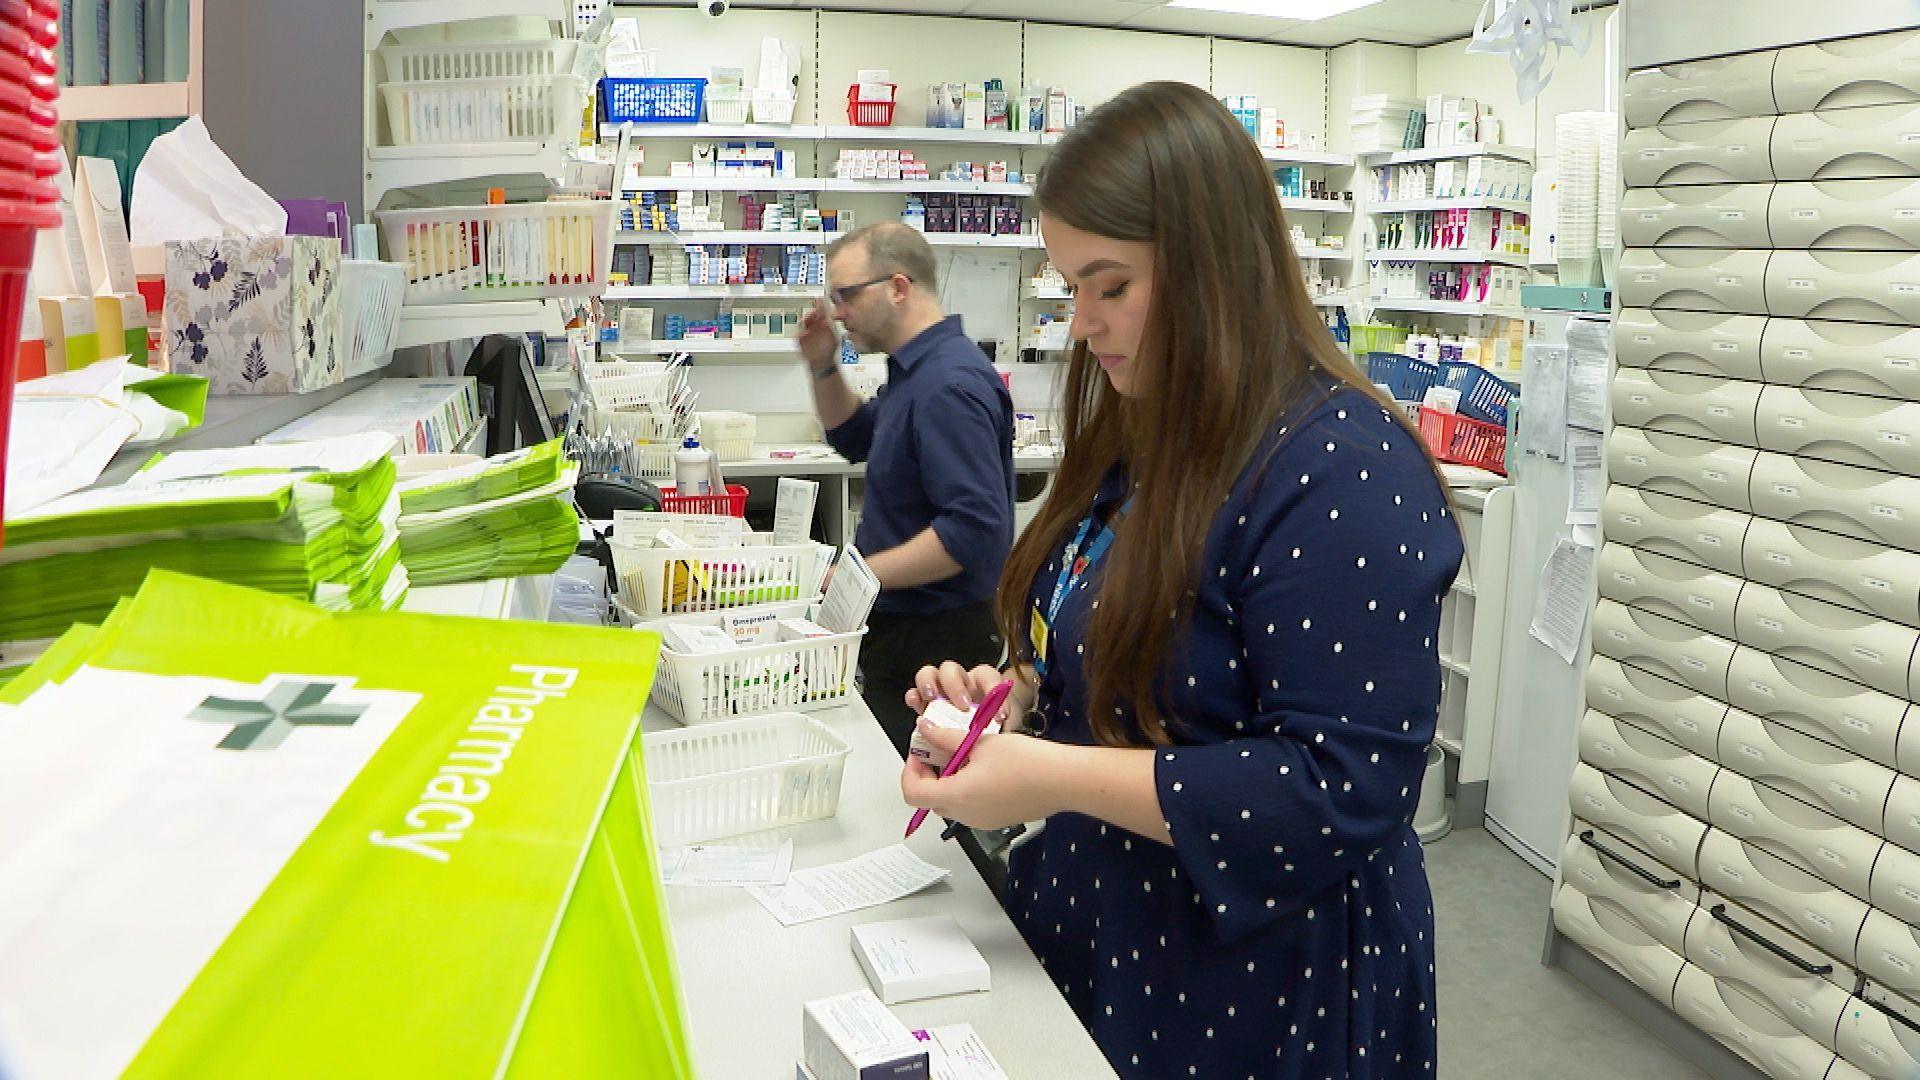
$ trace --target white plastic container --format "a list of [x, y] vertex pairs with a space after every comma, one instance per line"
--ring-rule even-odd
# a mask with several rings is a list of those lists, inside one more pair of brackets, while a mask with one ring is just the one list
[[568, 74], [572, 70], [578, 42], [570, 39], [383, 45], [376, 50], [383, 63], [386, 82], [417, 82]]
[[[685, 654], [663, 647], [661, 671], [654, 684], [653, 700], [684, 724], [694, 725], [779, 711], [813, 711], [842, 704], [853, 698], [860, 646], [867, 631], [863, 630], [796, 641], [782, 641], [708, 654]], [[720, 627], [720, 613], [647, 620], [637, 624], [637, 629], [658, 630], [669, 624]], [[811, 602], [797, 602], [737, 610], [763, 612], [778, 618], [813, 618], [818, 608]]]
[[475, 302], [603, 295], [612, 261], [614, 202], [607, 200], [556, 200], [542, 203], [413, 209], [378, 212], [388, 259], [406, 266], [408, 303]]
[[1450, 809], [1447, 802], [1446, 789], [1446, 753], [1437, 745], [1429, 745], [1428, 757], [1413, 823], [1416, 833], [1423, 844], [1430, 844], [1444, 837], [1451, 829]]
[[757, 419], [754, 414], [736, 411], [719, 410], [698, 413], [702, 441], [720, 461], [738, 461], [750, 457], [757, 432]]
[[398, 322], [407, 284], [405, 266], [395, 263], [350, 259], [341, 261], [340, 300], [342, 354], [346, 377], [352, 377], [385, 367], [390, 363], [396, 342]]
[[572, 136], [588, 96], [584, 80], [564, 75], [415, 82], [387, 82], [380, 87], [387, 111], [389, 145], [400, 146], [482, 142], [546, 143]]
[[651, 821], [657, 842], [664, 845], [690, 844], [831, 817], [837, 813], [844, 767], [851, 746], [822, 724], [799, 713], [780, 713], [643, 736], [641, 754], [648, 781]]
[[696, 438], [688, 437], [674, 456], [675, 486], [682, 495], [701, 496], [712, 494], [711, 473], [713, 454], [701, 446]]
[[639, 547], [616, 543], [610, 545], [620, 588], [630, 607], [643, 618], [724, 610], [766, 604], [818, 599], [834, 550], [825, 544], [779, 545], [756, 542], [741, 547], [673, 549]]

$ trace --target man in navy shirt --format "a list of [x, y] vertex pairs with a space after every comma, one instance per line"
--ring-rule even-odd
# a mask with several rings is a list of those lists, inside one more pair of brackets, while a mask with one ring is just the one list
[[[904, 224], [868, 225], [837, 240], [827, 250], [827, 302], [815, 301], [796, 337], [811, 374], [816, 409], [830, 443], [847, 459], [867, 462], [865, 499], [855, 542], [883, 586], [862, 652], [863, 697], [904, 758], [916, 715], [902, 700], [920, 665], [953, 659], [967, 665], [1001, 662], [1002, 647], [990, 604], [1013, 539], [1012, 405], [1007, 389], [980, 349], [964, 335], [959, 316], [945, 317], [940, 309], [934, 255], [922, 235]], [[888, 381], [874, 400], [863, 403], [839, 374], [837, 320], [860, 351], [888, 353]]]

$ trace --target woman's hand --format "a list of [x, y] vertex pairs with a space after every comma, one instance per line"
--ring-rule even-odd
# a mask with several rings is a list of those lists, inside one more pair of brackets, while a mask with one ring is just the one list
[[[1061, 787], [1058, 778], [1079, 748], [1015, 734], [981, 735], [958, 773], [946, 778], [919, 758], [909, 758], [903, 769], [900, 788], [908, 805], [926, 808], [946, 819], [978, 829], [991, 830], [1046, 818], [1062, 808], [1053, 801]], [[948, 753], [957, 749], [966, 732], [939, 727], [922, 720], [919, 725], [919, 736]]]
[[990, 665], [979, 665], [968, 671], [955, 661], [947, 661], [938, 666], [926, 665], [916, 675], [914, 687], [906, 692], [904, 702], [917, 713], [923, 713], [929, 703], [937, 699], [945, 699], [964, 711], [970, 711], [1000, 682], [1011, 677], [1015, 682], [1014, 689], [997, 720], [1004, 731], [1011, 730], [1032, 706], [1034, 694], [1027, 682], [1020, 674], [1013, 672], [1004, 673]]

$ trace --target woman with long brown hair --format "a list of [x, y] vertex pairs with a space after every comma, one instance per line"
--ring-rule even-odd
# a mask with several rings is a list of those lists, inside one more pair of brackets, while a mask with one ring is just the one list
[[[1076, 292], [1062, 466], [1054, 493], [1012, 551], [996, 606], [1003, 635], [1017, 645], [1008, 726], [1043, 736], [982, 738], [965, 768], [946, 780], [911, 758], [901, 778], [906, 801], [980, 829], [1045, 819], [1045, 830], [1012, 853], [1005, 902], [1018, 927], [1119, 1073], [1145, 1077], [1431, 1076], [1436, 1065], [1432, 906], [1421, 851], [1409, 824], [1438, 710], [1437, 613], [1463, 553], [1442, 486], [1415, 434], [1341, 354], [1314, 314], [1269, 175], [1253, 143], [1217, 101], [1185, 83], [1146, 83], [1097, 108], [1058, 145], [1036, 193], [1048, 254]], [[1003, 673], [951, 663], [922, 669], [906, 700], [918, 710], [937, 695], [969, 708]], [[923, 737], [951, 749], [957, 738], [923, 722]]]

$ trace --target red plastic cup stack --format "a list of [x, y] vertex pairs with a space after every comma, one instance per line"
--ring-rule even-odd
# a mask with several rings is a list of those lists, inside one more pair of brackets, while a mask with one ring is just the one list
[[53, 50], [59, 42], [59, 0], [0, 0], [0, 502], [4, 501], [6, 451], [27, 282], [38, 230], [59, 227], [58, 194], [53, 178], [59, 169], [62, 144], [58, 133], [56, 64]]

